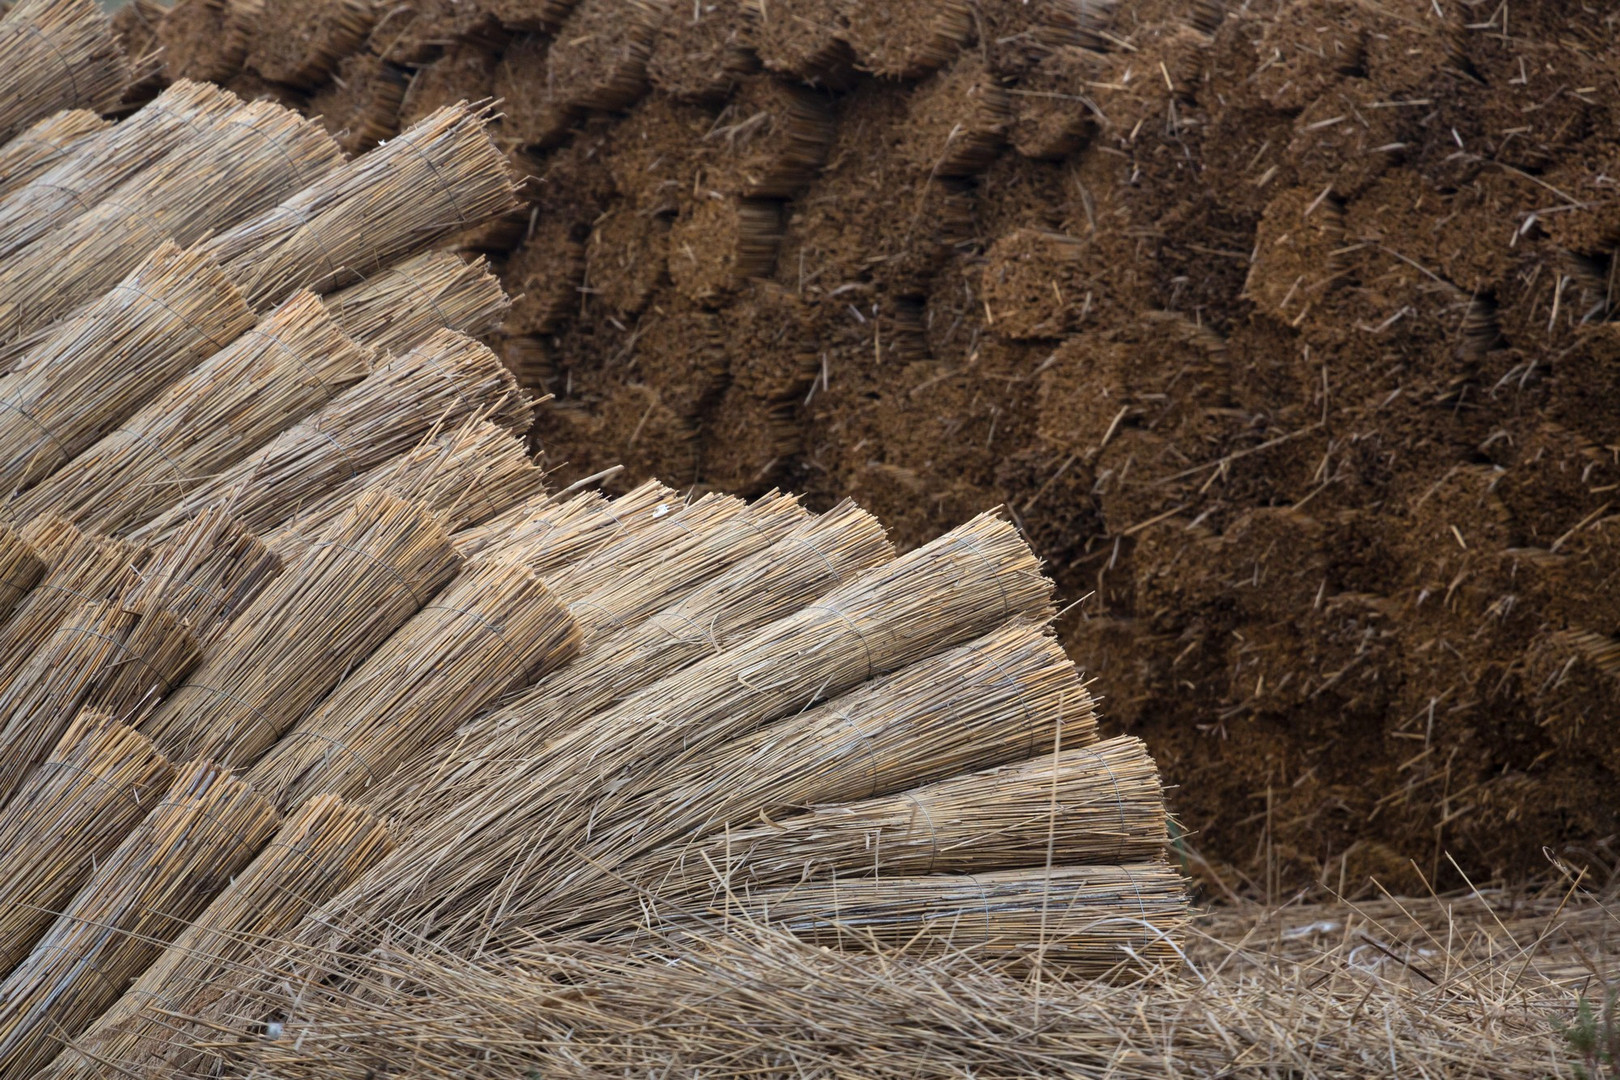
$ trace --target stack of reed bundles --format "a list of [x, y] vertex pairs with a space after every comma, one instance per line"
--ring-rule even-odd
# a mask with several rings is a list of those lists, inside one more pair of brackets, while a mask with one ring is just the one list
[[81, 108], [102, 113], [117, 106], [132, 78], [129, 64], [107, 17], [92, 0], [20, 0], [0, 17], [0, 144], [12, 138], [30, 124], [58, 110]]
[[11, 614], [23, 599], [45, 575], [46, 565], [32, 546], [18, 532], [0, 525], [0, 625]]
[[0, 145], [0, 198], [25, 185], [55, 164], [82, 140], [107, 128], [110, 123], [89, 110], [74, 109], [53, 114], [39, 121], [9, 142]]
[[139, 580], [126, 591], [126, 602], [137, 609], [159, 606], [183, 622], [203, 647], [208, 647], [234, 618], [281, 572], [282, 562], [263, 542], [222, 509], [212, 507], [188, 522], [154, 550], [149, 562], [139, 571]]
[[569, 499], [540, 495], [479, 526], [461, 531], [455, 537], [457, 551], [465, 557], [519, 561], [542, 576], [559, 570], [655, 524], [660, 518], [679, 509], [684, 501], [670, 488], [657, 481], [649, 481], [610, 501], [593, 492], [584, 492]]
[[469, 262], [450, 252], [430, 251], [411, 258], [365, 280], [329, 295], [325, 303], [351, 337], [395, 355], [409, 350], [438, 329], [446, 327], [477, 338], [497, 329], [510, 306], [510, 300], [482, 257]]
[[386, 828], [377, 818], [332, 796], [318, 796], [289, 816], [263, 849], [102, 1015], [36, 1076], [37, 1080], [92, 1079], [108, 1075], [187, 1076], [181, 1056], [187, 1049], [183, 1033], [206, 1039], [206, 1031], [185, 1031], [183, 1018], [202, 1014], [254, 965], [264, 961], [260, 951], [294, 926], [307, 911], [349, 884], [385, 854], [392, 844]]
[[241, 870], [258, 854], [277, 827], [277, 814], [244, 782], [230, 776], [224, 768], [204, 760], [183, 768], [163, 797], [108, 857], [100, 862], [33, 949], [0, 984], [0, 1075], [28, 1076], [55, 1057], [64, 1041], [73, 1039], [96, 1020]]

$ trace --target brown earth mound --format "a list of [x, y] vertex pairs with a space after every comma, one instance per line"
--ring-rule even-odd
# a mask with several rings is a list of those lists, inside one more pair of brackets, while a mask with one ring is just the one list
[[1447, 853], [1474, 879], [1543, 877], [1552, 853], [1606, 875], [1620, 862], [1620, 407], [1620, 18], [1605, 4], [1403, 0], [1287, 0], [1224, 10], [1213, 0], [962, 0], [890, 4], [749, 0], [424, 0], [397, 6], [350, 0], [188, 0], [154, 36], [190, 72], [314, 109], [356, 150], [445, 99], [502, 96], [511, 156], [529, 177], [530, 214], [465, 240], [497, 257], [519, 304], [500, 345], [522, 375], [552, 394], [536, 438], [566, 477], [622, 461], [621, 489], [652, 475], [751, 494], [785, 484], [824, 504], [852, 494], [915, 545], [984, 508], [1004, 503], [1078, 604], [1063, 623], [1071, 652], [1095, 674], [1113, 722], [1150, 740], [1195, 848], [1224, 876], [1262, 887], [1377, 877], [1392, 888], [1461, 883]]

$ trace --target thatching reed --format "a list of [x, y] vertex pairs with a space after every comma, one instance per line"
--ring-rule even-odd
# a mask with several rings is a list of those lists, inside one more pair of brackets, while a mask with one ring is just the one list
[[647, 66], [657, 34], [657, 24], [664, 5], [656, 0], [579, 0], [551, 43], [547, 58], [547, 83], [556, 105], [566, 109], [617, 110], [630, 105], [646, 91]]
[[830, 805], [743, 828], [730, 828], [699, 842], [676, 842], [616, 867], [600, 897], [561, 916], [590, 936], [621, 933], [644, 916], [655, 926], [662, 914], [709, 909], [763, 888], [816, 880], [979, 872], [1040, 866], [1149, 861], [1164, 853], [1167, 814], [1159, 774], [1140, 739], [1121, 737], [1087, 747], [966, 774], [868, 801]]
[[803, 87], [770, 76], [748, 79], [717, 118], [703, 140], [717, 148], [717, 161], [704, 177], [705, 185], [726, 193], [753, 198], [787, 199], [813, 180], [825, 162], [836, 133], [836, 119], [824, 98]]
[[324, 901], [376, 862], [392, 845], [385, 826], [375, 818], [331, 795], [310, 800], [287, 818], [265, 848], [158, 957], [112, 1006], [37, 1076], [40, 1080], [103, 1077], [111, 1070], [119, 1075], [172, 1076], [182, 1070], [178, 1057], [189, 1050], [186, 1031], [180, 1018], [198, 1014], [248, 978], [260, 950], [293, 927], [311, 907]]
[[367, 0], [338, 0], [315, 2], [308, 0], [263, 0], [246, 57], [248, 64], [267, 79], [308, 90], [319, 83], [335, 69], [341, 59], [359, 49], [380, 13], [379, 6]]
[[759, 63], [749, 46], [749, 26], [738, 0], [709, 0], [691, 5], [666, 4], [658, 18], [656, 40], [646, 69], [651, 85], [669, 96], [688, 102], [708, 104], [726, 100], [741, 78], [758, 68]]
[[263, 0], [181, 0], [168, 8], [156, 27], [156, 37], [163, 50], [163, 63], [169, 77], [223, 82], [240, 73], [248, 50], [250, 36], [263, 10]]
[[125, 600], [136, 608], [159, 606], [181, 620], [205, 648], [281, 571], [281, 562], [263, 542], [222, 509], [210, 508], [185, 524], [156, 548], [139, 573], [139, 580], [126, 591]]
[[7, 141], [35, 121], [58, 110], [80, 108], [103, 112], [117, 106], [131, 77], [129, 65], [105, 14], [90, 0], [20, 0], [0, 17], [0, 143]]
[[141, 730], [176, 761], [205, 755], [231, 766], [249, 766], [360, 662], [426, 604], [456, 573], [459, 562], [439, 521], [428, 509], [380, 491], [367, 494], [242, 611], [211, 656], [141, 724]]
[[256, 308], [268, 307], [303, 287], [323, 294], [366, 278], [452, 234], [516, 208], [515, 188], [507, 161], [484, 129], [487, 115], [460, 105], [442, 108], [390, 141], [363, 155], [270, 210], [206, 241], [203, 248], [217, 258]]
[[478, 525], [526, 500], [545, 495], [544, 472], [528, 457], [527, 442], [500, 425], [476, 418], [451, 431], [432, 434], [411, 450], [335, 487], [329, 495], [299, 512], [298, 516], [266, 534], [266, 542], [284, 557], [290, 557], [309, 543], [352, 503], [361, 491], [382, 490], [422, 503], [438, 513], [451, 533]]
[[352, 338], [387, 352], [404, 353], [443, 326], [477, 338], [496, 329], [511, 303], [483, 257], [469, 262], [450, 252], [432, 251], [413, 257], [359, 283], [327, 296], [325, 303]]
[[117, 601], [92, 601], [81, 604], [26, 662], [0, 695], [0, 807], [21, 787], [30, 770], [42, 762], [82, 708], [89, 707], [121, 718], [152, 695], [166, 693], [189, 671], [199, 657], [198, 645], [182, 624], [159, 608], [138, 614]]
[[1116, 866], [1058, 867], [913, 877], [843, 879], [758, 890], [745, 896], [726, 895], [713, 909], [664, 918], [663, 931], [672, 935], [726, 934], [731, 920], [772, 926], [813, 944], [846, 949], [868, 949], [912, 955], [965, 954], [987, 965], [1052, 966], [1072, 977], [1128, 976], [1176, 957], [1172, 936], [1186, 920], [1186, 882], [1162, 860]]
[[338, 686], [313, 714], [289, 731], [247, 776], [250, 783], [281, 807], [291, 807], [316, 794], [356, 795], [387, 778], [400, 763], [425, 751], [506, 692], [532, 683], [571, 659], [578, 651], [582, 634], [567, 609], [535, 575], [518, 565], [491, 563], [472, 566], [387, 641]]
[[567, 499], [538, 496], [482, 525], [458, 533], [455, 537], [457, 551], [464, 557], [518, 561], [540, 575], [549, 575], [613, 543], [643, 531], [683, 505], [682, 497], [661, 483], [651, 480], [610, 501], [589, 490]]
[[78, 1035], [118, 997], [231, 879], [251, 861], [277, 827], [277, 815], [250, 787], [211, 762], [198, 762], [184, 768], [161, 800], [109, 857], [103, 859], [28, 956], [0, 985], [0, 1075], [27, 1076], [56, 1056], [62, 1042]]
[[344, 159], [341, 151], [320, 125], [272, 102], [257, 101], [219, 116], [183, 147], [125, 182], [86, 212], [19, 252], [0, 271], [0, 291], [9, 301], [0, 312], [0, 335], [9, 340], [43, 327], [105, 292], [155, 247], [170, 240], [182, 246], [262, 212], [331, 171]]
[[916, 78], [948, 63], [973, 36], [976, 10], [968, 0], [893, 0], [887, 3], [867, 3], [860, 0], [839, 0], [838, 7], [843, 24], [841, 35], [853, 50], [859, 66], [877, 76], [892, 78]]
[[0, 146], [0, 198], [25, 185], [50, 168], [84, 139], [107, 128], [110, 123], [89, 110], [74, 109], [51, 114]]
[[252, 314], [235, 288], [208, 259], [165, 242], [113, 290], [59, 326], [24, 357], [18, 370], [0, 384], [0, 490], [19, 491], [51, 475], [124, 421], [174, 379], [220, 349], [253, 324]]
[[242, 105], [234, 95], [213, 85], [180, 81], [124, 121], [78, 142], [53, 166], [0, 202], [0, 257], [10, 256], [85, 212], [120, 185], [212, 127], [220, 117]]
[[282, 432], [251, 455], [215, 474], [132, 535], [159, 537], [208, 506], [223, 503], [251, 530], [266, 531], [326, 497], [334, 488], [411, 449], [432, 432], [453, 427], [482, 416], [515, 433], [527, 430], [532, 418], [530, 402], [488, 347], [451, 330], [440, 330], [406, 355], [385, 360], [366, 378], [331, 400], [324, 408]]
[[375, 355], [343, 333], [316, 296], [301, 291], [229, 344], [181, 376], [117, 428], [14, 503], [13, 511], [21, 520], [49, 511], [68, 517], [83, 526], [114, 534], [137, 527], [319, 408], [370, 372]]
[[45, 575], [46, 565], [35, 550], [19, 533], [0, 525], [0, 625]]
[[26, 957], [66, 902], [77, 892], [93, 871], [146, 815], [173, 780], [173, 766], [144, 736], [105, 715], [88, 710], [77, 717], [47, 759], [30, 773], [0, 818], [0, 971], [9, 972]]

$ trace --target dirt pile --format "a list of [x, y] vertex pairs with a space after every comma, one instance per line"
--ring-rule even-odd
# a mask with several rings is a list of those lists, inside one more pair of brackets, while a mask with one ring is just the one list
[[1603, 873], [1620, 861], [1620, 599], [1620, 411], [1620, 260], [1620, 26], [1603, 5], [1351, 0], [1272, 2], [1227, 12], [1210, 0], [935, 0], [929, 3], [597, 0], [425, 0], [397, 7], [354, 0], [186, 0], [153, 24], [150, 4], [126, 9], [132, 37], [166, 45], [170, 77], [198, 73], [319, 112], [350, 149], [365, 147], [448, 99], [502, 96], [506, 148], [530, 179], [528, 212], [462, 239], [497, 258], [519, 304], [499, 347], [525, 379], [552, 394], [536, 437], [567, 475], [622, 461], [621, 488], [650, 475], [751, 494], [782, 484], [823, 503], [851, 494], [914, 545], [988, 506], [1005, 503], [1071, 596], [1095, 595], [1065, 618], [1066, 645], [1095, 674], [1112, 722], [1150, 740], [1199, 852], [1261, 886], [1376, 876], [1396, 889], [1459, 880], [1444, 851], [1478, 879], [1545, 875], [1544, 846]]

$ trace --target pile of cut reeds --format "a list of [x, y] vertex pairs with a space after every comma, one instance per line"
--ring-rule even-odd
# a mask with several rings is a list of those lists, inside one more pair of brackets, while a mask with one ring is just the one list
[[[653, 959], [666, 948], [708, 949], [741, 924], [845, 951], [971, 954], [984, 968], [1117, 977], [1173, 958], [1187, 897], [1163, 855], [1166, 809], [1156, 769], [1136, 739], [1100, 740], [1087, 683], [1050, 633], [1052, 586], [1012, 524], [987, 514], [899, 557], [876, 520], [848, 502], [814, 514], [792, 496], [683, 495], [654, 481], [611, 499], [587, 484], [553, 491], [525, 443], [534, 405], [478, 335], [495, 327], [508, 302], [484, 267], [429, 246], [510, 209], [514, 185], [477, 109], [452, 105], [353, 162], [291, 113], [198, 84], [178, 84], [117, 125], [83, 112], [23, 116], [30, 127], [0, 149], [0, 333], [9, 369], [0, 382], [0, 1065], [4, 1076], [203, 1075], [225, 1068], [262, 1029], [441, 978], [440, 957], [531, 964], [537, 941], [573, 940]], [[375, 962], [404, 927], [422, 961]]]

